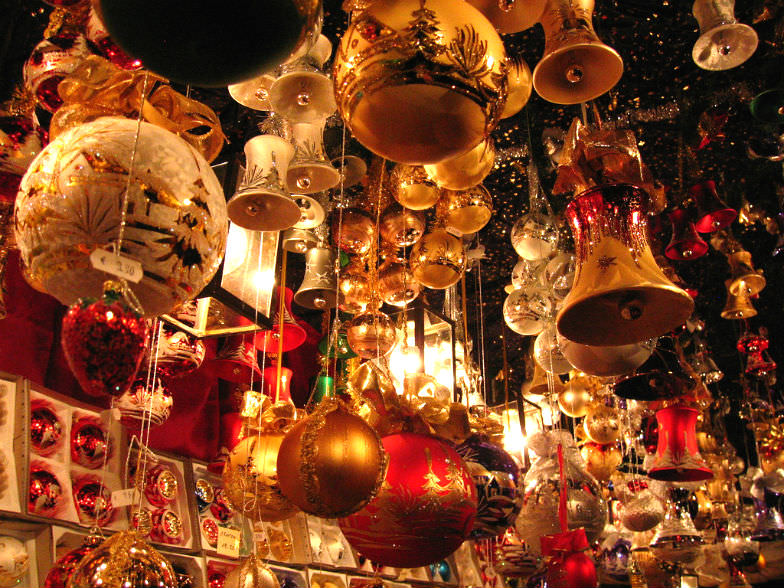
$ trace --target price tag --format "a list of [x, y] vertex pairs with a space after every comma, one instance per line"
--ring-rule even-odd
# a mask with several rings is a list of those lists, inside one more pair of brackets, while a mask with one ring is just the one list
[[267, 536], [265, 532], [263, 531], [254, 531], [253, 534], [253, 539], [254, 543], [263, 543], [267, 541]]
[[239, 530], [223, 527], [219, 527], [218, 533], [217, 550], [218, 555], [222, 555], [235, 558], [239, 558], [241, 535]]
[[143, 278], [143, 271], [141, 262], [131, 258], [117, 255], [104, 249], [97, 249], [91, 253], [90, 258], [91, 263], [94, 268], [124, 279], [137, 284]]
[[111, 497], [111, 503], [113, 507], [118, 508], [128, 506], [138, 502], [139, 496], [138, 492], [136, 488], [127, 488], [112, 492]]

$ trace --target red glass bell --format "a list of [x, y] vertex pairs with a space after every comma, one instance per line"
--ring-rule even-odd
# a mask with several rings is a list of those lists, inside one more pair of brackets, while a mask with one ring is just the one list
[[[282, 335], [278, 312], [278, 299], [277, 294], [273, 300], [273, 314], [271, 318], [273, 325], [271, 329], [259, 331], [255, 336], [254, 343], [257, 349], [270, 353], [277, 353], [279, 349], [279, 340], [282, 336], [283, 341], [282, 352], [290, 351], [300, 346], [306, 340], [307, 336], [305, 329], [298, 324], [291, 309], [291, 305], [293, 297], [293, 291], [285, 287]], [[279, 296], [280, 288], [276, 292]]]
[[698, 232], [703, 233], [710, 233], [729, 227], [737, 216], [737, 212], [720, 199], [717, 192], [715, 182], [711, 180], [707, 180], [691, 187], [688, 192], [696, 204], [698, 213], [695, 225]]
[[261, 371], [257, 359], [257, 350], [254, 344], [254, 339], [246, 335], [236, 335], [226, 340], [214, 359], [210, 363], [210, 371], [219, 378], [234, 383], [249, 383], [253, 380], [258, 380], [261, 376]]
[[757, 378], [765, 378], [770, 374], [775, 372], [777, 365], [772, 359], [766, 351], [758, 351], [748, 354], [745, 370], [745, 373], [750, 376]]
[[272, 365], [264, 368], [262, 377], [263, 385], [263, 392], [271, 399], [275, 399], [276, 389], [278, 389], [278, 401], [291, 401], [290, 386], [293, 373], [291, 369], [284, 367], [280, 367], [280, 385], [279, 390], [277, 385], [278, 369], [278, 365]]
[[688, 482], [706, 480], [713, 477], [713, 473], [699, 453], [696, 435], [697, 410], [684, 406], [674, 406], [661, 409], [655, 413], [658, 425], [658, 443], [654, 462], [648, 473], [649, 478], [666, 481], [679, 481]]
[[696, 259], [706, 254], [708, 250], [708, 245], [699, 235], [695, 226], [686, 210], [680, 209], [675, 209], [668, 215], [672, 225], [672, 238], [665, 250], [666, 257], [673, 260], [689, 260]]

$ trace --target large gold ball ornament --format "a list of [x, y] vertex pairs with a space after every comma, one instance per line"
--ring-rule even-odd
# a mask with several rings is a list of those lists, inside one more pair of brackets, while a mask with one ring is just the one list
[[380, 215], [380, 233], [385, 242], [396, 247], [407, 247], [416, 243], [422, 236], [426, 227], [425, 213], [405, 208], [397, 202], [393, 202]]
[[331, 225], [333, 240], [337, 247], [350, 254], [362, 256], [369, 252], [376, 234], [374, 220], [369, 213], [361, 209], [351, 207], [333, 212]]
[[388, 355], [394, 348], [397, 340], [394, 322], [389, 316], [379, 310], [370, 310], [357, 315], [347, 323], [346, 330], [347, 339], [351, 348], [360, 358], [367, 359]]
[[577, 418], [585, 416], [593, 399], [591, 391], [579, 385], [575, 385], [570, 382], [565, 385], [565, 388], [558, 395], [558, 405], [563, 413], [573, 418]]
[[439, 187], [450, 190], [466, 190], [475, 186], [482, 182], [492, 169], [495, 163], [496, 151], [492, 137], [487, 137], [475, 147], [465, 153], [439, 163], [423, 166], [426, 172], [436, 182]]
[[379, 295], [384, 302], [393, 306], [403, 307], [412, 302], [419, 294], [421, 290], [421, 285], [415, 278], [405, 258], [389, 256], [378, 269]]
[[280, 584], [274, 572], [261, 560], [252, 553], [237, 567], [227, 574], [223, 588], [279, 588]]
[[[340, 276], [339, 287], [339, 306], [340, 310], [352, 314], [356, 314], [361, 313], [368, 309], [373, 299], [373, 294], [368, 273], [364, 265], [360, 263], [350, 265]], [[380, 299], [376, 307], [380, 306]]]
[[406, 208], [413, 210], [424, 210], [435, 205], [441, 194], [440, 188], [428, 174], [422, 166], [412, 166], [398, 163], [392, 171], [390, 178], [390, 185], [393, 196], [397, 202]]
[[436, 208], [438, 217], [449, 227], [464, 234], [472, 234], [482, 229], [489, 221], [493, 210], [492, 197], [487, 189], [480, 184], [466, 190], [444, 190]]
[[530, 98], [533, 89], [532, 72], [522, 56], [517, 56], [509, 59], [508, 86], [508, 98], [504, 109], [501, 115], [502, 119], [508, 118], [515, 115], [523, 108]]
[[581, 453], [585, 463], [586, 471], [595, 477], [598, 481], [608, 481], [615, 472], [622, 460], [622, 453], [618, 445], [614, 443], [603, 445], [591, 442], [587, 442], [581, 448]]
[[[226, 246], [228, 223], [225, 198], [220, 183], [207, 162], [196, 150], [176, 135], [158, 126], [142, 122], [137, 135], [137, 121], [116, 117], [105, 117], [64, 131], [43, 150], [30, 165], [21, 182], [16, 201], [16, 241], [31, 278], [67, 307], [80, 298], [100, 296], [107, 273], [92, 266], [90, 254], [116, 244], [120, 234], [124, 197], [128, 199], [121, 254], [138, 262], [143, 273], [139, 282], [127, 281], [148, 317], [163, 314], [195, 296], [208, 284], [220, 265]], [[126, 192], [132, 159], [133, 169], [130, 189]]]
[[349, 412], [333, 399], [324, 399], [310, 416], [294, 425], [286, 435], [280, 448], [277, 465], [281, 490], [288, 499], [306, 513], [325, 518], [334, 518], [347, 516], [359, 510], [373, 498], [383, 482], [386, 464], [385, 454], [378, 434], [361, 418]]
[[126, 588], [171, 587], [178, 586], [175, 572], [169, 561], [150, 545], [135, 531], [122, 531], [108, 538], [99, 546], [87, 554], [71, 575], [67, 584], [68, 588]]
[[620, 416], [616, 408], [600, 403], [593, 403], [587, 410], [583, 424], [586, 434], [591, 441], [600, 444], [607, 444], [615, 442], [620, 437]]
[[369, 150], [389, 160], [412, 164], [435, 163], [460, 154], [475, 146], [497, 125], [506, 100], [507, 72], [506, 54], [501, 38], [487, 19], [468, 3], [455, 3], [450, 0], [401, 0], [394, 2], [374, 2], [352, 19], [337, 50], [333, 70], [338, 109], [354, 137]]
[[270, 522], [285, 520], [298, 512], [298, 508], [287, 499], [280, 491], [277, 468], [277, 456], [285, 434], [274, 432], [254, 433], [243, 439], [236, 445], [227, 458], [222, 477], [225, 495], [232, 507], [237, 511], [252, 520]]
[[466, 266], [467, 259], [464, 246], [461, 240], [441, 228], [437, 228], [422, 238], [412, 249], [409, 262], [414, 276], [422, 285], [435, 289], [445, 289], [458, 282]]

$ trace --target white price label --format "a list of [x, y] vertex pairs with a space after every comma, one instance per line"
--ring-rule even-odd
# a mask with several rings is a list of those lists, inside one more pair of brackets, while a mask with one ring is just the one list
[[223, 527], [219, 527], [218, 533], [217, 550], [218, 555], [222, 555], [235, 558], [239, 557], [240, 550], [241, 534], [239, 530]]
[[254, 543], [263, 543], [267, 541], [267, 536], [265, 532], [263, 531], [254, 531], [253, 534], [253, 539]]
[[136, 503], [140, 497], [136, 488], [127, 488], [112, 492], [111, 499], [111, 503], [113, 507], [118, 508], [128, 506]]
[[104, 249], [97, 249], [91, 253], [90, 258], [91, 263], [94, 268], [135, 283], [137, 283], [143, 278], [143, 271], [141, 262], [131, 258], [117, 255]]

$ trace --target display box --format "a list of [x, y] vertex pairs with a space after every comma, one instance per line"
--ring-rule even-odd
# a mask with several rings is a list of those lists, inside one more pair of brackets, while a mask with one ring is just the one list
[[274, 572], [282, 588], [309, 588], [309, 584], [307, 571], [275, 565], [270, 565], [270, 569]]
[[[42, 585], [47, 573], [52, 564], [52, 537], [49, 525], [29, 521], [0, 519], [0, 537], [9, 537], [20, 541], [27, 556], [27, 570], [19, 579], [17, 585], [21, 587], [33, 587]], [[19, 552], [7, 545], [0, 559], [0, 567], [4, 570], [20, 561]]]
[[325, 519], [312, 516], [307, 516], [308, 533], [312, 562], [324, 566], [350, 570], [356, 570], [357, 562], [351, 548], [340, 529], [335, 519]]
[[345, 574], [316, 569], [308, 568], [307, 572], [310, 588], [348, 588], [348, 580]]
[[25, 477], [26, 464], [24, 451], [25, 445], [23, 438], [24, 432], [24, 422], [17, 410], [17, 397], [24, 394], [24, 382], [23, 378], [0, 372], [0, 511], [12, 512], [17, 513], [21, 512], [21, 482]]
[[190, 578], [191, 583], [187, 585], [193, 588], [208, 588], [207, 577], [207, 569], [206, 560], [202, 557], [160, 550], [160, 552], [172, 565], [178, 575], [183, 574]]

